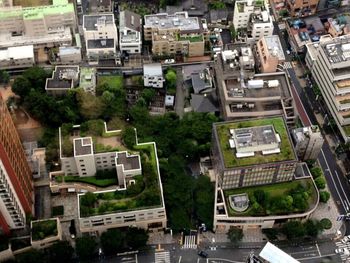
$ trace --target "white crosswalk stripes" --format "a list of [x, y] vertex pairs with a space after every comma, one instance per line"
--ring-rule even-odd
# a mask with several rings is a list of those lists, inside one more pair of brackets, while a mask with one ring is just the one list
[[285, 62], [284, 63], [284, 68], [286, 69], [290, 68], [291, 70], [293, 67], [291, 63], [292, 62], [287, 61]]
[[189, 236], [185, 236], [183, 247], [185, 249], [196, 249], [197, 247], [196, 241], [196, 237], [195, 235], [191, 235]]
[[170, 252], [168, 251], [163, 251], [161, 252], [156, 252], [155, 255], [155, 263], [170, 263]]
[[[345, 248], [349, 250], [350, 252], [350, 242], [345, 243], [339, 241], [335, 242], [335, 243], [337, 247], [337, 249], [343, 249]], [[342, 262], [346, 262], [346, 261], [349, 257], [349, 255], [345, 255], [343, 252], [339, 254], [341, 258]]]

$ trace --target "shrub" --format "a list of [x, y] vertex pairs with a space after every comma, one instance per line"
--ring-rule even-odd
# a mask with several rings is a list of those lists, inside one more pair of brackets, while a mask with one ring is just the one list
[[324, 218], [322, 219], [321, 219], [320, 223], [324, 230], [325, 229], [330, 229], [332, 227], [332, 223], [328, 218]]
[[310, 171], [314, 179], [315, 179], [323, 175], [322, 170], [321, 171], [320, 167], [312, 167]]
[[315, 183], [318, 189], [324, 189], [326, 185], [326, 181], [325, 181], [324, 177], [319, 177], [315, 179]]
[[327, 203], [327, 201], [328, 201], [330, 197], [330, 193], [326, 191], [321, 191], [320, 194], [320, 201], [323, 203]]

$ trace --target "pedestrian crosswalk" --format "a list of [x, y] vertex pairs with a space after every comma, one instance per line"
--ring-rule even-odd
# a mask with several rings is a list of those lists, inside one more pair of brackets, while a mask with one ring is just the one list
[[170, 252], [168, 251], [163, 251], [161, 252], [156, 252], [155, 255], [155, 263], [170, 263]]
[[[337, 248], [344, 249], [342, 248], [347, 248], [350, 252], [350, 243], [343, 243], [339, 241], [335, 243], [337, 247]], [[349, 255], [344, 255], [346, 254], [343, 253], [339, 254], [341, 258], [342, 262], [346, 262], [346, 261], [349, 257]]]
[[292, 69], [293, 67], [291, 63], [292, 62], [287, 61], [285, 62], [284, 63], [284, 68], [287, 69]]
[[197, 248], [196, 239], [196, 235], [188, 235], [190, 236], [185, 236], [184, 241], [183, 247], [181, 248], [188, 249], [195, 249]]

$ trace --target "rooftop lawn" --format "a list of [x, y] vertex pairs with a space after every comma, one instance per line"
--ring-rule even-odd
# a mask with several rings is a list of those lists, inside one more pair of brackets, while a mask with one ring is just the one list
[[44, 239], [51, 236], [56, 236], [58, 232], [57, 231], [57, 223], [56, 219], [48, 219], [50, 220], [38, 221], [32, 221], [32, 231], [31, 229], [32, 235], [32, 240], [35, 241]]
[[117, 75], [119, 76], [113, 75], [109, 75], [105, 76], [98, 76], [98, 85], [100, 85], [104, 83], [106, 83], [113, 89], [122, 89], [124, 85], [123, 78], [124, 77]]
[[161, 205], [161, 201], [160, 188], [157, 169], [157, 162], [155, 156], [155, 147], [152, 143], [144, 145], [138, 145], [133, 148], [138, 151], [139, 149], [142, 160], [142, 175], [134, 176], [136, 183], [127, 187], [127, 190], [115, 191], [110, 191], [102, 193], [89, 193], [79, 196], [80, 208], [80, 216], [83, 217], [128, 211], [133, 210], [146, 209], [152, 207], [156, 207]]
[[[291, 182], [287, 182], [268, 185], [257, 186], [233, 189], [231, 190], [224, 190], [224, 194], [227, 208], [230, 216], [257, 216], [280, 215], [305, 212], [310, 209], [316, 204], [317, 198], [317, 193], [311, 179], [304, 179], [300, 180], [295, 180]], [[249, 208], [243, 212], [236, 212], [231, 207], [228, 199], [230, 195], [242, 194], [243, 193], [247, 193], [250, 201]], [[260, 203], [260, 208], [254, 203], [257, 202], [254, 192], [258, 190], [263, 190], [266, 194], [266, 201]], [[283, 204], [283, 199], [287, 200], [289, 195], [291, 198], [291, 205]], [[285, 205], [290, 208], [282, 208]]]
[[200, 35], [198, 36], [179, 36], [179, 39], [177, 40], [182, 41], [198, 42], [202, 42], [203, 41], [203, 37]]
[[[228, 168], [258, 164], [290, 160], [296, 159], [287, 133], [287, 129], [283, 120], [280, 116], [275, 118], [270, 118], [227, 123], [221, 124], [216, 124], [217, 135], [219, 140], [221, 151], [223, 156], [224, 162], [225, 167]], [[260, 153], [255, 152], [255, 156], [251, 157], [240, 158], [236, 158], [234, 150], [230, 148], [229, 143], [230, 136], [229, 129], [245, 128], [259, 126], [263, 126], [265, 125], [273, 125], [276, 132], [280, 135], [281, 141], [280, 148], [281, 152], [277, 154], [263, 155]]]
[[98, 178], [95, 176], [88, 177], [70, 176], [56, 176], [55, 178], [57, 182], [63, 182], [63, 178], [65, 182], [79, 182], [94, 185], [98, 187], [106, 187], [118, 184], [117, 175], [114, 176], [117, 178], [112, 178], [102, 179]]

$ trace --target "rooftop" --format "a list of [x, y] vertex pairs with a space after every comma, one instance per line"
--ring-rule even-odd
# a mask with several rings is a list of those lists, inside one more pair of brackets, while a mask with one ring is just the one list
[[301, 262], [297, 260], [292, 257], [288, 254], [269, 242], [267, 242], [267, 243], [262, 250], [259, 255], [261, 257], [265, 260], [272, 263], [278, 262], [291, 263], [299, 263]]
[[147, 15], [144, 17], [145, 23], [144, 27], [149, 27], [163, 29], [170, 29], [177, 28], [181, 31], [196, 30], [201, 30], [202, 28], [199, 21], [197, 17], [189, 17], [187, 12], [176, 12], [175, 14], [171, 15], [170, 15], [166, 13], [161, 13], [157, 14]]
[[46, 81], [46, 85], [45, 89], [48, 90], [53, 89], [57, 90], [58, 89], [68, 89], [73, 88], [75, 84], [79, 79], [79, 66], [56, 66], [55, 69], [52, 74], [52, 77], [47, 79]]
[[146, 76], [163, 76], [162, 67], [160, 63], [152, 63], [150, 64], [144, 64], [143, 67], [143, 74]]
[[328, 60], [330, 64], [336, 64], [338, 63], [350, 61], [350, 35], [345, 35], [347, 36], [336, 37], [338, 38], [332, 38], [331, 41], [325, 41], [327, 42], [321, 44], [321, 46], [327, 56]]
[[79, 54], [80, 56], [81, 52], [81, 48], [80, 47], [76, 47], [70, 46], [71, 47], [62, 46], [60, 47], [59, 48], [59, 55], [61, 56], [65, 56]]
[[278, 35], [270, 35], [272, 36], [267, 36], [263, 37], [264, 40], [269, 51], [272, 56], [278, 57], [279, 60], [285, 60], [285, 58], [282, 46]]
[[87, 40], [87, 43], [88, 49], [93, 49], [110, 48], [114, 48], [114, 43], [115, 39], [108, 39], [104, 38], [106, 39], [91, 39]]
[[128, 154], [125, 150], [125, 152], [118, 152], [116, 157], [116, 161], [118, 165], [123, 165], [123, 167], [124, 171], [131, 170], [141, 169], [140, 156], [138, 155], [132, 155]]
[[74, 144], [74, 156], [90, 155], [93, 154], [93, 147], [92, 138], [90, 137], [86, 137], [82, 138], [77, 138], [73, 140]]
[[119, 27], [121, 31], [125, 28], [140, 32], [141, 32], [142, 27], [141, 16], [135, 13], [128, 10], [125, 10], [120, 12], [119, 23]]
[[112, 14], [105, 14], [101, 15], [84, 15], [83, 18], [83, 28], [88, 31], [98, 31], [98, 26], [111, 26], [115, 27], [114, 19], [114, 15]]
[[86, 88], [95, 87], [96, 85], [96, 70], [95, 68], [85, 67], [81, 67], [80, 72], [80, 77], [79, 86], [84, 89]]
[[34, 52], [33, 45], [30, 45], [26, 46], [11, 47], [4, 49], [0, 49], [0, 59], [1, 61], [22, 59], [28, 59], [26, 58], [34, 59]]
[[[79, 195], [79, 205], [80, 217], [86, 217], [105, 214], [119, 213], [128, 211], [148, 209], [161, 207], [163, 206], [162, 191], [159, 173], [158, 160], [155, 143], [143, 143], [135, 146], [134, 150], [139, 151], [143, 164], [144, 168], [141, 175], [134, 176], [135, 184], [127, 186], [127, 190], [118, 191], [112, 190], [113, 191], [96, 192], [92, 194], [97, 198], [92, 204], [86, 202], [84, 193]], [[134, 163], [130, 167], [135, 168], [138, 164]], [[135, 161], [133, 157], [131, 162]], [[128, 190], [132, 188], [129, 192]]]
[[[238, 121], [234, 122], [230, 122], [214, 123], [214, 134], [220, 150], [220, 156], [223, 163], [224, 167], [229, 168], [252, 165], [293, 160], [296, 160], [296, 158], [287, 129], [286, 125], [282, 117], [275, 117], [271, 118]], [[254, 143], [263, 143], [272, 142], [276, 145], [278, 141], [280, 151], [273, 151], [269, 152], [270, 147], [267, 147], [265, 153], [260, 153], [261, 149], [265, 152], [265, 147], [253, 152], [254, 155], [251, 154], [246, 156], [238, 154], [239, 158], [237, 155], [243, 148], [233, 148], [230, 140], [232, 140], [232, 130], [236, 129], [239, 131], [250, 131], [250, 137], [253, 138], [253, 133], [255, 139]], [[262, 131], [263, 133], [265, 129], [269, 132], [263, 135], [257, 133]], [[273, 136], [272, 133], [273, 129], [278, 136]], [[234, 144], [235, 146], [240, 143]], [[247, 128], [243, 130], [242, 128]]]

